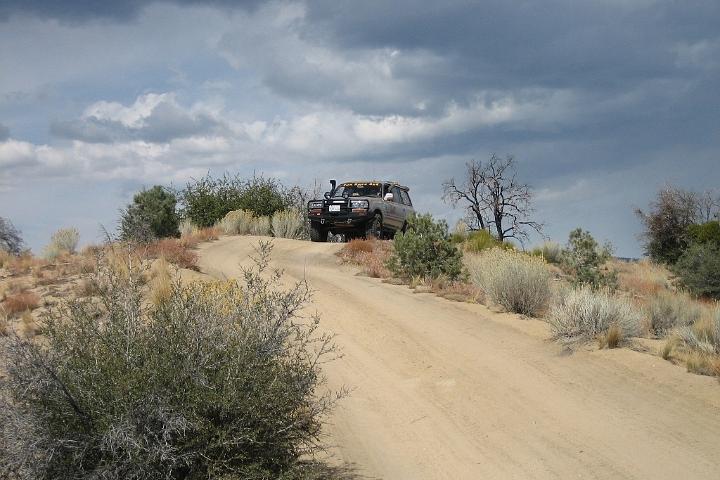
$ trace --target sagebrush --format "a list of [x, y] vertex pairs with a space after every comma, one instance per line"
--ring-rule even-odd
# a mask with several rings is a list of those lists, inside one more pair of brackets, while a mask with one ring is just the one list
[[701, 307], [691, 298], [686, 294], [682, 292], [661, 292], [651, 298], [646, 307], [648, 322], [648, 328], [650, 332], [656, 335], [663, 335], [672, 329], [676, 327], [692, 325], [700, 318], [703, 312]]
[[478, 286], [496, 303], [502, 306], [509, 311], [532, 316], [536, 316], [544, 311], [551, 296], [550, 282], [551, 276], [544, 262], [540, 259], [522, 253], [499, 248], [493, 248], [484, 252], [467, 262], [471, 280]]
[[43, 257], [48, 260], [53, 260], [59, 256], [65, 254], [75, 254], [79, 238], [79, 231], [73, 227], [60, 229], [53, 234], [49, 244], [43, 249]]
[[102, 262], [98, 272], [101, 303], [74, 301], [46, 320], [42, 344], [17, 338], [5, 343], [6, 377], [0, 380], [0, 478], [7, 479], [248, 479], [300, 479], [317, 470], [310, 461], [319, 448], [323, 420], [338, 396], [322, 389], [321, 364], [335, 355], [331, 337], [316, 332], [317, 321], [297, 317], [310, 298], [309, 288], [303, 281], [286, 290], [277, 289], [281, 273], [268, 271], [270, 245], [260, 245], [256, 268], [245, 270], [241, 281], [182, 284], [174, 281], [168, 296], [151, 305], [143, 301], [143, 271], [137, 268], [131, 252], [126, 255], [130, 262], [118, 269]]
[[308, 238], [305, 215], [298, 209], [291, 208], [286, 210], [276, 212], [271, 219], [271, 226], [273, 235], [279, 238], [300, 239], [304, 239]]
[[630, 302], [614, 295], [609, 290], [593, 290], [590, 286], [584, 285], [579, 287], [570, 289], [557, 296], [551, 307], [548, 320], [555, 338], [571, 342], [588, 341], [607, 334], [610, 327], [615, 326], [619, 328], [623, 337], [637, 336], [640, 330], [641, 314]]
[[235, 210], [227, 213], [216, 225], [221, 231], [223, 233], [227, 235], [245, 235], [250, 233], [253, 220], [253, 215], [251, 211], [247, 210]]

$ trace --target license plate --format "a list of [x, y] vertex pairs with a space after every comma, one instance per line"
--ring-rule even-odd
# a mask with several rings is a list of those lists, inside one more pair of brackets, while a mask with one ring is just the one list
[[332, 212], [339, 212], [340, 210], [340, 205], [330, 205], [329, 207], [329, 211]]

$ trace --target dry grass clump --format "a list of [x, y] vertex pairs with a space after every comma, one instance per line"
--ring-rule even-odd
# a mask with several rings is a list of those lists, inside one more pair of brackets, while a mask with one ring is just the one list
[[79, 232], [76, 228], [72, 227], [58, 230], [52, 236], [49, 244], [44, 248], [42, 256], [46, 259], [51, 261], [63, 254], [74, 254], [76, 250], [79, 239]]
[[207, 227], [209, 228], [197, 229], [190, 235], [183, 236], [179, 239], [169, 239], [178, 241], [182, 245], [188, 248], [196, 248], [201, 243], [216, 240], [219, 238], [220, 230], [215, 227]]
[[363, 272], [370, 277], [375, 278], [389, 278], [391, 274], [386, 265], [392, 253], [392, 242], [372, 239], [354, 239], [345, 244], [338, 254], [344, 263], [351, 263], [360, 266]]
[[269, 236], [271, 233], [271, 222], [269, 217], [265, 216], [259, 217], [254, 217], [250, 226], [250, 234], [257, 236]]
[[10, 333], [10, 325], [9, 321], [8, 316], [1, 304], [0, 306], [0, 337], [8, 336]]
[[662, 352], [662, 357], [669, 360], [678, 359], [685, 363], [688, 371], [699, 374], [720, 376], [720, 306], [716, 306], [712, 314], [702, 318], [692, 325], [678, 327], [669, 338]]
[[[622, 337], [636, 336], [639, 331], [641, 316], [637, 309], [630, 303], [624, 299], [614, 296], [608, 290], [593, 291], [589, 286], [582, 286], [567, 291], [559, 295], [551, 307], [548, 320], [555, 338], [571, 342], [588, 341], [605, 335], [605, 340], [600, 339], [601, 343], [617, 345]], [[615, 325], [615, 331], [609, 331]]]
[[618, 261], [612, 262], [613, 267], [618, 273], [619, 288], [641, 297], [648, 297], [664, 291], [668, 291], [671, 287], [670, 274], [666, 268], [646, 260], [636, 262], [622, 262]]
[[40, 298], [36, 293], [29, 291], [23, 291], [18, 293], [7, 296], [2, 304], [3, 308], [8, 315], [12, 316], [25, 311], [33, 310], [39, 306], [40, 302]]
[[78, 283], [75, 288], [75, 293], [77, 297], [91, 297], [99, 294], [100, 288], [97, 282], [94, 278], [83, 278]]
[[616, 348], [620, 345], [623, 339], [623, 331], [617, 324], [613, 324], [608, 328], [607, 332], [598, 336], [598, 344], [601, 349], [606, 347], [611, 349]]
[[272, 215], [271, 222], [272, 232], [275, 237], [293, 239], [302, 239], [306, 238], [306, 222], [304, 213], [297, 209], [286, 209], [288, 210], [279, 211]]
[[417, 278], [410, 279], [410, 287], [415, 289], [416, 293], [432, 293], [440, 297], [453, 301], [473, 303], [482, 303], [484, 300], [484, 292], [473, 284], [462, 281], [452, 280], [443, 274], [437, 277]]
[[169, 262], [174, 264], [181, 268], [197, 270], [197, 264], [198, 256], [195, 252], [191, 250], [189, 246], [181, 240], [172, 238], [166, 238], [153, 243], [147, 246], [147, 253], [150, 258], [163, 258]]
[[20, 331], [24, 337], [30, 339], [42, 333], [42, 329], [38, 322], [34, 318], [30, 311], [26, 310], [23, 314], [21, 318], [21, 324]]
[[468, 259], [467, 265], [470, 275], [471, 281], [489, 296], [491, 300], [509, 311], [531, 316], [535, 316], [544, 311], [551, 297], [550, 281], [551, 275], [544, 262], [540, 259], [528, 256], [522, 253], [500, 248], [492, 248]]
[[4, 267], [8, 269], [12, 275], [22, 275], [30, 273], [35, 269], [46, 265], [47, 263], [45, 260], [34, 257], [30, 252], [26, 252], [18, 256], [12, 256], [4, 266]]
[[703, 308], [696, 302], [685, 292], [674, 292], [660, 291], [650, 299], [646, 306], [648, 329], [651, 334], [662, 336], [675, 327], [692, 325], [703, 315]]
[[179, 224], [179, 230], [181, 238], [190, 236], [197, 232], [198, 228], [194, 225], [190, 219], [183, 219]]
[[15, 256], [6, 251], [1, 248], [0, 249], [0, 268], [3, 268], [10, 264], [10, 263]]
[[150, 272], [151, 279], [149, 283], [149, 289], [148, 298], [152, 305], [158, 307], [166, 303], [171, 297], [173, 289], [173, 282], [169, 264], [165, 259], [161, 257], [153, 263]]
[[216, 223], [216, 227], [224, 234], [229, 235], [245, 235], [250, 233], [253, 219], [253, 213], [248, 210], [243, 210], [241, 209], [228, 212], [223, 218]]

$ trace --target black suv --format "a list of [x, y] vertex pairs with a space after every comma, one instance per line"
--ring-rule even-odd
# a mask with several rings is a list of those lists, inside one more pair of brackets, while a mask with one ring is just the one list
[[343, 234], [346, 239], [361, 237], [392, 238], [396, 231], [404, 231], [406, 227], [406, 219], [414, 211], [409, 194], [409, 188], [392, 181], [358, 181], [346, 182], [336, 186], [335, 180], [331, 180], [332, 191], [325, 193], [323, 200], [312, 200], [308, 202], [308, 212], [311, 240], [317, 242], [327, 241], [329, 232], [335, 235]]

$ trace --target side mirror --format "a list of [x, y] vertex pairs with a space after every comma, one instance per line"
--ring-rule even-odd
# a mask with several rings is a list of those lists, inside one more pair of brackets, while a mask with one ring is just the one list
[[324, 198], [329, 199], [330, 197], [330, 192], [325, 192], [324, 194]]
[[393, 201], [394, 197], [393, 193], [386, 193], [384, 197], [384, 200], [387, 201]]

